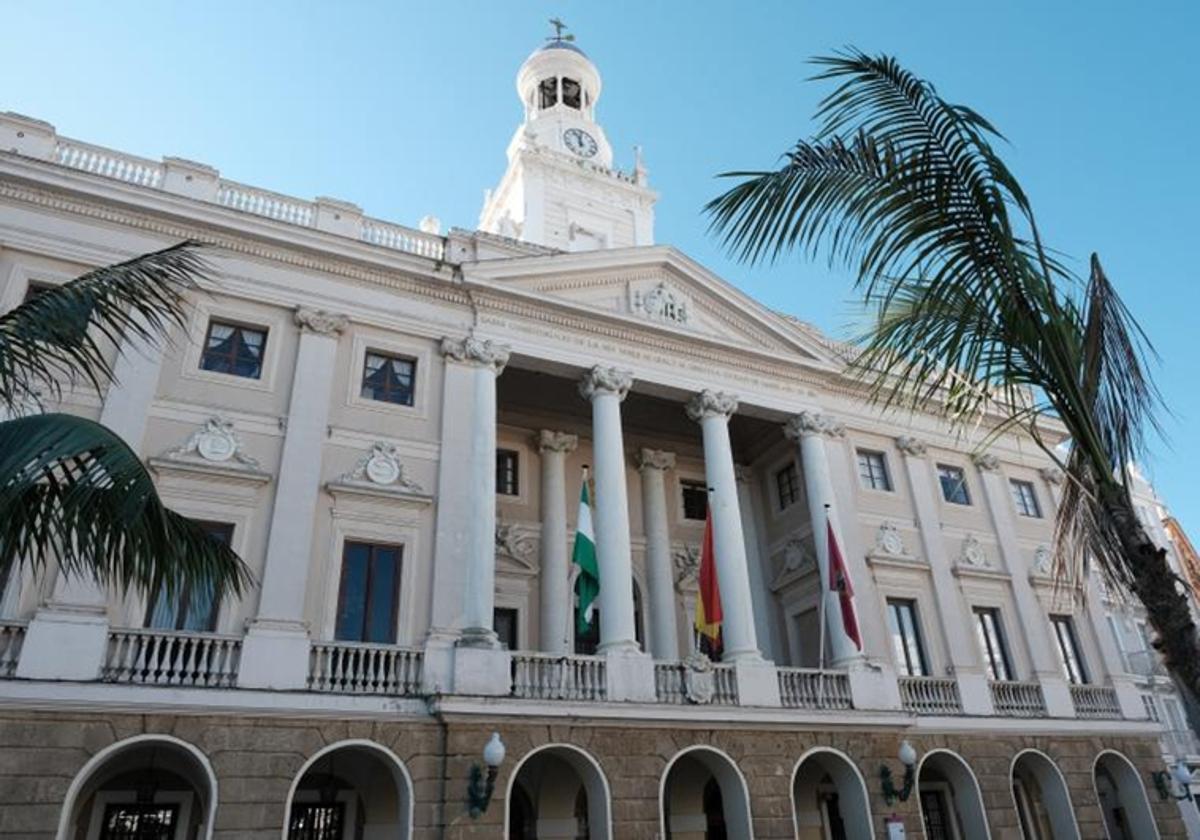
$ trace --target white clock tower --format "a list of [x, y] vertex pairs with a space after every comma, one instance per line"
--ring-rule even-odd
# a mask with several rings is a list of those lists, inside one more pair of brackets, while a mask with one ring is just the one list
[[648, 188], [639, 154], [631, 174], [614, 169], [612, 148], [601, 126], [595, 120], [595, 109], [602, 88], [598, 70], [555, 19], [557, 34], [525, 60], [517, 74], [516, 87], [524, 109], [524, 121], [517, 129], [507, 149], [508, 167], [498, 187], [487, 192], [480, 220], [481, 230], [567, 251], [581, 251], [653, 244], [653, 217], [656, 194]]

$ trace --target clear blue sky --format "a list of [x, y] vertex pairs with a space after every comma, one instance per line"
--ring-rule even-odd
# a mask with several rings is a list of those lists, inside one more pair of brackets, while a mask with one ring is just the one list
[[354, 201], [376, 216], [410, 224], [433, 212], [447, 225], [475, 224], [483, 192], [504, 170], [504, 148], [521, 114], [512, 83], [517, 67], [548, 31], [547, 17], [564, 17], [605, 77], [599, 115], [625, 167], [633, 144], [643, 144], [652, 184], [659, 192], [657, 239], [681, 248], [759, 299], [842, 336], [856, 313], [847, 276], [796, 259], [764, 271], [728, 261], [707, 233], [699, 208], [720, 189], [712, 176], [723, 169], [768, 166], [792, 141], [811, 132], [810, 116], [822, 88], [806, 82], [808, 57], [849, 44], [896, 55], [952, 99], [969, 103], [999, 126], [1011, 141], [1007, 159], [1030, 194], [1048, 241], [1080, 262], [1095, 249], [1164, 357], [1156, 375], [1174, 414], [1167, 422], [1170, 442], [1156, 444], [1147, 471], [1194, 538], [1200, 538], [1200, 460], [1196, 256], [1200, 168], [1197, 161], [1200, 9], [1194, 2], [913, 2], [812, 3], [620, 2], [268, 2], [20, 3], [9, 0], [0, 9], [5, 36], [0, 56], [0, 107], [47, 119], [63, 134], [151, 157], [178, 155], [215, 165], [228, 177], [303, 197], [328, 195]]

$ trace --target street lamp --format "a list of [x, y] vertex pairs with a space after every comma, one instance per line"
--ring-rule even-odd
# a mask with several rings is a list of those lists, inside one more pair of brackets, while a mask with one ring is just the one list
[[468, 804], [470, 817], [475, 820], [488, 809], [493, 793], [498, 768], [503, 762], [507, 751], [497, 732], [493, 732], [483, 750], [483, 761], [487, 768], [486, 773], [478, 763], [473, 764], [471, 768], [468, 789]]
[[901, 743], [898, 753], [898, 758], [905, 769], [903, 781], [901, 786], [898, 790], [894, 784], [891, 768], [885, 764], [881, 766], [880, 774], [882, 785], [882, 791], [886, 802], [889, 806], [897, 799], [902, 802], [909, 798], [915, 781], [915, 768], [917, 761], [917, 754], [915, 749], [907, 739]]
[[[1171, 796], [1178, 800], [1189, 800], [1193, 799], [1190, 787], [1193, 779], [1192, 771], [1185, 761], [1180, 760], [1168, 771], [1155, 771], [1152, 775], [1160, 797], [1164, 800]], [[1176, 793], [1172, 791], [1170, 785], [1172, 780], [1183, 793]]]

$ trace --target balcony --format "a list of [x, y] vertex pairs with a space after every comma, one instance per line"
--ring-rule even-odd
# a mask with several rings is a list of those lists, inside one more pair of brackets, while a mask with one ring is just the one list
[[423, 655], [420, 650], [389, 645], [345, 642], [317, 642], [311, 647], [307, 685], [309, 690], [321, 692], [409, 697], [420, 696], [421, 690]]
[[990, 687], [993, 704], [996, 714], [1014, 717], [1046, 717], [1047, 713], [1040, 683], [1033, 681], [990, 681]]
[[943, 678], [916, 676], [905, 676], [898, 679], [902, 704], [903, 708], [911, 712], [927, 715], [962, 715], [961, 700], [956, 680], [949, 678]]
[[1140, 650], [1126, 653], [1125, 658], [1127, 667], [1130, 673], [1145, 678], [1167, 676], [1166, 668], [1157, 652], [1150, 650]]
[[1091, 719], [1121, 719], [1121, 713], [1115, 690], [1106, 686], [1084, 685], [1070, 685], [1070, 692], [1075, 709], [1077, 717]]
[[853, 708], [848, 674], [844, 672], [835, 672], [801, 668], [778, 668], [778, 675], [780, 695], [784, 708], [846, 710]]
[[26, 628], [25, 622], [7, 622], [0, 622], [0, 678], [11, 677], [15, 675], [17, 664], [24, 639]]
[[236, 685], [242, 643], [240, 638], [213, 634], [145, 629], [111, 630], [99, 679], [106, 682], [152, 685], [227, 688]]
[[517, 652], [513, 654], [512, 671], [512, 695], [523, 699], [552, 700], [603, 701], [607, 698], [606, 679], [607, 679], [605, 658], [594, 656], [576, 656]]

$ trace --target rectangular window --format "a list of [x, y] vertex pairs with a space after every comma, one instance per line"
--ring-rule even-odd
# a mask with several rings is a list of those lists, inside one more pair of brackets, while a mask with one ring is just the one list
[[938, 464], [937, 471], [943, 497], [946, 501], [954, 504], [965, 505], [971, 505], [964, 469], [954, 466]]
[[[149, 628], [198, 632], [210, 632], [215, 631], [219, 608], [219, 601], [215, 596], [215, 590], [212, 581], [187, 583], [170, 594], [160, 585], [151, 599], [146, 624]], [[226, 545], [231, 544], [234, 526], [229, 523], [198, 521], [198, 525], [212, 537]]]
[[1128, 670], [1130, 666], [1130, 662], [1125, 649], [1125, 643], [1119, 628], [1117, 618], [1110, 614], [1105, 617], [1124, 667]]
[[200, 361], [200, 369], [246, 378], [257, 379], [261, 378], [263, 357], [267, 332], [263, 329], [214, 320], [210, 320]]
[[777, 472], [775, 476], [779, 506], [779, 510], [784, 510], [799, 500], [799, 484], [797, 471], [794, 463], [790, 463]]
[[999, 610], [994, 608], [976, 608], [974, 612], [976, 620], [976, 631], [987, 667], [989, 679], [996, 681], [1008, 681], [1014, 679], [1013, 673], [1001, 624]]
[[394, 644], [396, 637], [396, 625], [401, 567], [401, 546], [348, 541], [344, 545], [342, 573], [337, 608], [335, 635], [337, 640]]
[[1065, 677], [1072, 684], [1083, 684], [1088, 682], [1087, 674], [1071, 616], [1053, 615], [1050, 618]]
[[518, 635], [519, 613], [518, 609], [498, 607], [493, 609], [493, 628], [497, 635], [501, 644], [509, 650], [518, 650]]
[[1018, 513], [1023, 516], [1034, 518], [1041, 518], [1042, 514], [1034, 486], [1031, 482], [1015, 479], [1010, 481], [1013, 497]]
[[892, 491], [893, 489], [884, 453], [876, 451], [864, 450], [857, 450], [857, 457], [860, 479], [864, 487], [875, 490]]
[[574, 109], [579, 109], [581, 102], [581, 86], [578, 81], [564, 77], [562, 80], [562, 88], [563, 104]]
[[688, 520], [705, 521], [707, 514], [708, 498], [707, 485], [701, 482], [682, 480], [681, 488], [684, 518]]
[[897, 664], [903, 674], [910, 676], [928, 676], [928, 668], [917, 620], [916, 601], [905, 599], [887, 599], [888, 617]]
[[510, 450], [497, 450], [496, 469], [496, 492], [501, 495], [518, 496], [519, 490], [518, 452]]
[[540, 82], [538, 87], [539, 93], [539, 108], [544, 109], [552, 107], [557, 104], [557, 78], [553, 77], [545, 79]]
[[179, 806], [175, 804], [131, 803], [109, 803], [105, 808], [99, 836], [101, 840], [160, 840], [168, 840], [175, 837]]
[[414, 405], [414, 388], [416, 363], [413, 359], [375, 351], [368, 351], [365, 355], [360, 395], [368, 399], [401, 405], [410, 406]]

